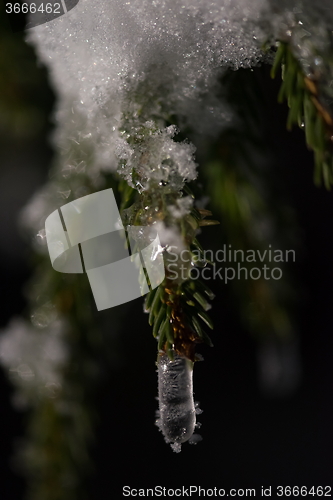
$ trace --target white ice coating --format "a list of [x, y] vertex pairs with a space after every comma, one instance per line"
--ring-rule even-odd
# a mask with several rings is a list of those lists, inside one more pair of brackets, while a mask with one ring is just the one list
[[164, 436], [167, 443], [171, 443], [172, 447], [175, 452], [181, 451], [180, 445], [192, 437], [196, 424], [196, 411], [193, 396], [193, 385], [192, 381], [193, 369], [193, 363], [183, 356], [175, 355], [174, 359], [172, 362], [166, 354], [162, 354], [158, 356], [157, 366], [158, 364], [159, 417], [157, 424]]

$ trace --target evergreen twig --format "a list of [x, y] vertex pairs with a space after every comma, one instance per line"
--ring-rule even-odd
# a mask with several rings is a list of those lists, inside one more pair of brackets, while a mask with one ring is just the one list
[[307, 145], [314, 153], [315, 166], [314, 175], [314, 181], [317, 186], [320, 186], [323, 180], [326, 189], [330, 190], [333, 183], [333, 145], [332, 141], [333, 133], [333, 119], [329, 110], [324, 107], [322, 103], [317, 80], [315, 76], [311, 77], [305, 75], [300, 64], [294, 55], [289, 44], [285, 42], [278, 42], [278, 47], [271, 73], [272, 78], [275, 77], [279, 69], [281, 69], [283, 81], [280, 90], [278, 98], [279, 102], [287, 101], [289, 108], [289, 112], [287, 120], [287, 127], [290, 131], [294, 125], [297, 125], [305, 131], [306, 141]]

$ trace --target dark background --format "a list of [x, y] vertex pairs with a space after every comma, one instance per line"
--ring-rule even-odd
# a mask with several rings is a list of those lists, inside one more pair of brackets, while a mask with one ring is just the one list
[[[302, 379], [298, 389], [287, 397], [270, 397], [261, 393], [258, 385], [257, 344], [240, 323], [236, 308], [225, 287], [219, 283], [211, 284], [217, 293], [211, 313], [216, 327], [212, 335], [214, 349], [202, 345], [199, 349], [205, 361], [196, 364], [194, 372], [195, 397], [204, 411], [199, 417], [203, 441], [195, 446], [185, 444], [180, 454], [174, 454], [154, 425], [154, 415], [157, 408], [156, 343], [152, 337], [140, 299], [116, 308], [121, 325], [116, 338], [117, 351], [108, 374], [96, 395], [99, 422], [92, 454], [95, 470], [89, 481], [90, 499], [121, 498], [122, 485], [145, 488], [159, 485], [170, 487], [197, 485], [209, 488], [245, 488], [265, 486], [324, 486], [332, 483], [333, 417], [332, 395], [333, 383], [332, 357], [333, 353], [332, 318], [333, 294], [333, 194], [313, 185], [313, 154], [306, 150], [303, 131], [287, 132], [285, 127], [287, 107], [276, 103], [279, 81], [270, 81], [268, 67], [256, 68], [265, 90], [266, 107], [264, 111], [267, 124], [269, 145], [276, 156], [281, 184], [285, 197], [296, 211], [302, 239], [301, 258], [297, 259], [291, 270], [295, 278], [297, 302], [295, 310], [300, 338], [302, 365]], [[1, 304], [0, 328], [5, 327], [11, 317], [23, 313], [26, 304], [21, 290], [31, 273], [28, 263], [29, 241], [20, 236], [17, 221], [20, 211], [38, 187], [44, 183], [53, 153], [48, 144], [48, 136], [53, 127], [49, 117], [55, 101], [48, 84], [47, 70], [36, 67], [33, 50], [24, 46], [23, 34], [10, 32], [3, 16], [0, 40], [0, 79], [0, 248]], [[2, 370], [0, 374], [1, 394], [0, 418], [1, 423], [0, 498], [6, 500], [20, 500], [23, 496], [24, 481], [16, 472], [10, 457], [18, 437], [23, 436], [25, 415], [15, 412], [10, 403], [13, 390]], [[24, 120], [20, 113], [27, 106], [27, 117], [32, 110], [39, 110], [35, 133], [26, 134]], [[219, 229], [207, 228], [219, 238]], [[112, 331], [112, 316], [105, 315]], [[9, 55], [7, 61], [3, 53], [4, 47]]]

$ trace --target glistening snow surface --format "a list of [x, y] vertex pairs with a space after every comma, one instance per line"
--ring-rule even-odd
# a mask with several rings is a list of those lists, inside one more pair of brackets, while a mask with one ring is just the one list
[[[125, 2], [118, 0], [80, 0], [79, 4], [67, 14], [49, 23], [30, 30], [27, 38], [33, 41], [41, 59], [50, 67], [53, 83], [60, 98], [56, 119], [60, 126], [55, 139], [56, 145], [65, 148], [69, 137], [79, 143], [88, 141], [95, 154], [94, 169], [116, 169], [118, 160], [127, 155], [128, 162], [143, 155], [142, 151], [136, 152], [124, 145], [122, 127], [132, 136], [137, 130], [139, 114], [141, 125], [155, 117], [165, 118], [177, 114], [179, 124], [189, 124], [199, 133], [215, 134], [230, 117], [227, 105], [217, 98], [218, 87], [217, 82], [223, 67], [248, 67], [257, 63], [262, 57], [257, 39], [259, 31], [258, 23], [265, 0], [228, 0], [216, 2], [170, 0], [166, 1], [136, 0]], [[172, 152], [174, 162], [181, 176], [191, 179], [196, 175], [189, 144], [185, 144]], [[177, 148], [166, 143], [172, 140], [157, 118], [154, 139], [146, 148], [157, 151], [163, 138], [166, 147]]]
[[115, 98], [114, 106], [119, 105], [127, 90], [134, 90], [139, 81], [151, 79], [154, 86], [164, 86], [172, 102], [171, 106], [180, 105], [186, 111], [186, 101], [194, 99], [214, 85], [217, 72], [222, 65], [230, 65], [236, 68], [253, 64], [261, 57], [255, 37], [261, 10], [265, 4], [265, 0], [227, 0], [216, 2], [166, 0], [168, 1], [134, 0], [125, 3], [121, 0], [80, 0], [79, 4], [68, 14], [32, 30], [31, 37], [37, 45], [41, 57], [51, 68], [54, 81], [59, 93], [66, 98], [71, 94], [86, 114], [96, 110], [96, 105], [102, 105]]
[[[30, 30], [27, 36], [35, 45], [40, 58], [50, 68], [52, 81], [59, 98], [56, 114], [57, 129], [53, 140], [59, 152], [60, 170], [73, 165], [73, 158], [80, 149], [89, 159], [86, 171], [98, 188], [100, 170], [118, 170], [129, 183], [142, 191], [150, 188], [152, 183], [167, 182], [174, 191], [180, 190], [185, 180], [196, 178], [196, 164], [194, 160], [196, 137], [204, 134], [214, 136], [234, 118], [218, 80], [226, 68], [246, 68], [256, 65], [265, 57], [261, 49], [265, 41], [273, 42], [277, 39], [288, 39], [306, 71], [320, 71], [321, 59], [315, 54], [326, 49], [328, 28], [332, 31], [333, 19], [332, 0], [324, 0], [315, 3], [311, 0], [218, 0], [214, 1], [200, 0], [81, 0], [76, 7], [58, 19]], [[176, 129], [166, 125], [176, 121], [182, 131], [190, 132], [195, 145], [175, 141]], [[47, 215], [35, 209], [35, 219]], [[137, 178], [133, 182], [133, 171]]]

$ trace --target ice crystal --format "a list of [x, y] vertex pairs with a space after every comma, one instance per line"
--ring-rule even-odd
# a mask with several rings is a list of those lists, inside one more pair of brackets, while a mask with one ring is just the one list
[[166, 354], [161, 354], [158, 359], [159, 407], [159, 417], [157, 424], [164, 436], [166, 442], [171, 444], [172, 449], [176, 452], [181, 452], [181, 444], [189, 440], [193, 434], [196, 423], [196, 412], [193, 397], [193, 387], [192, 383], [193, 365], [189, 360], [182, 356], [176, 355], [174, 361], [170, 360]]
[[[135, 187], [140, 191], [147, 189], [153, 185], [163, 184], [164, 185], [168, 184], [171, 189], [178, 190], [182, 187], [184, 180], [190, 181], [195, 179], [196, 175], [196, 165], [193, 157], [195, 150], [194, 146], [186, 142], [176, 142], [172, 139], [177, 132], [176, 126], [169, 126], [162, 130], [156, 130], [154, 122], [146, 122], [140, 131], [135, 130], [134, 135], [139, 143], [131, 146], [123, 139], [118, 141], [115, 152], [120, 161], [121, 165], [119, 171], [131, 186]], [[133, 170], [140, 175], [135, 183], [132, 179], [132, 174]]]

